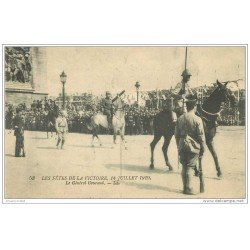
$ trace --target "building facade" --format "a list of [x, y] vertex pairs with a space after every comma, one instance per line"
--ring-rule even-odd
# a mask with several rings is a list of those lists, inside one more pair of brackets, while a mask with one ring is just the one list
[[46, 47], [5, 47], [4, 59], [5, 81], [5, 102], [10, 103], [16, 105], [22, 103], [31, 104], [34, 100], [38, 100], [42, 99], [48, 95], [47, 90], [47, 68]]

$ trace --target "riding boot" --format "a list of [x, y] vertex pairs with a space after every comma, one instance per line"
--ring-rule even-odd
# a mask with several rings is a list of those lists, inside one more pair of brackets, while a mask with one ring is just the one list
[[182, 169], [181, 175], [183, 184], [183, 193], [187, 192], [186, 191], [186, 172], [185, 168], [187, 167], [183, 166]]
[[60, 137], [57, 142], [57, 145], [56, 145], [59, 150], [59, 145], [61, 141]]
[[112, 129], [112, 121], [110, 119], [108, 122], [108, 128], [110, 132]]
[[65, 141], [66, 140], [62, 139], [61, 149], [63, 149], [63, 148]]
[[186, 172], [185, 179], [185, 189], [183, 193], [187, 195], [195, 195], [195, 194], [192, 187], [191, 182], [192, 184], [192, 169], [193, 168], [187, 167], [186, 168], [185, 174]]

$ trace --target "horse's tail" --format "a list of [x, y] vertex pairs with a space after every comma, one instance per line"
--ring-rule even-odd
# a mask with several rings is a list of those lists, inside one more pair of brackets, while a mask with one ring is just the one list
[[93, 121], [91, 117], [90, 119], [86, 124], [87, 129], [91, 131], [94, 129]]
[[96, 124], [95, 119], [95, 115], [93, 116], [86, 122], [86, 126], [88, 130], [93, 132], [94, 134], [98, 126], [98, 124]]

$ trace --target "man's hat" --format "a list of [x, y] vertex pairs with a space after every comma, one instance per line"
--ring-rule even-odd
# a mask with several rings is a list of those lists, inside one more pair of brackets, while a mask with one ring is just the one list
[[108, 91], [106, 91], [106, 95], [110, 95], [112, 94]]
[[188, 69], [185, 69], [182, 73], [181, 77], [182, 76], [192, 76], [192, 75]]
[[186, 96], [186, 102], [196, 104], [197, 102], [197, 95], [191, 94], [190, 94]]

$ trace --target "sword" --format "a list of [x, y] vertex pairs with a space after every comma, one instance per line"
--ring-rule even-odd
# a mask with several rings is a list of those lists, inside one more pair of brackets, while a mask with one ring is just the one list
[[119, 97], [125, 93], [125, 90], [124, 90], [118, 94], [117, 95], [113, 100], [112, 98], [112, 103], [116, 101]]

